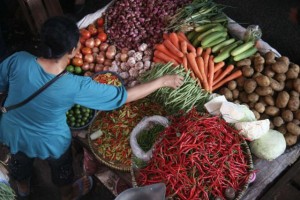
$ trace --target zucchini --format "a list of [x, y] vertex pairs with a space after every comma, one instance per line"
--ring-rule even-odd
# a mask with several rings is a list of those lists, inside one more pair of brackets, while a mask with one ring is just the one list
[[188, 37], [189, 41], [192, 41], [193, 37], [195, 36], [197, 32], [193, 31], [189, 32], [187, 35], [187, 39]]
[[205, 49], [206, 48], [212, 47], [226, 40], [228, 38], [224, 37], [220, 37], [216, 39], [211, 42], [207, 45], [205, 46], [201, 46]]
[[233, 43], [234, 41], [235, 43], [235, 39], [234, 38], [230, 38], [232, 39], [229, 39], [223, 42], [218, 44], [212, 48], [212, 52], [215, 53], [219, 51], [220, 49]]
[[224, 31], [216, 31], [218, 32], [214, 32], [204, 37], [202, 41], [201, 40], [201, 45], [204, 46], [208, 45], [208, 44], [214, 40], [215, 40], [220, 37], [226, 37], [228, 33]]
[[242, 41], [240, 40], [237, 41], [223, 48], [223, 51], [218, 54], [214, 59], [214, 62], [217, 63], [222, 61], [230, 57], [230, 54], [232, 50], [233, 49], [242, 43]]
[[233, 51], [232, 49], [231, 55], [234, 56], [238, 56], [236, 55], [240, 54], [245, 51], [249, 49], [254, 46], [254, 43], [252, 41], [248, 41], [250, 42], [247, 42], [243, 44], [242, 44], [234, 49]]
[[237, 62], [238, 61], [242, 60], [249, 57], [253, 55], [257, 52], [257, 48], [254, 46], [251, 47], [247, 50], [233, 57], [233, 60]]
[[204, 37], [205, 37], [210, 34], [217, 31], [223, 31], [227, 30], [224, 26], [220, 25], [217, 26], [208, 30], [204, 32], [199, 34], [198, 37], [195, 37], [194, 40], [197, 40], [202, 41]]
[[214, 27], [221, 25], [220, 23], [207, 23], [209, 24], [200, 25], [194, 28], [196, 29], [193, 29], [197, 32], [204, 32]]

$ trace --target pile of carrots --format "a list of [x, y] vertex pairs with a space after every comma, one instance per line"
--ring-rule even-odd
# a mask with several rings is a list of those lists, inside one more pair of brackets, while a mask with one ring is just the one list
[[231, 64], [225, 67], [225, 62], [214, 63], [211, 48], [204, 49], [200, 47], [195, 48], [189, 41], [183, 32], [174, 32], [167, 34], [165, 32], [163, 36], [164, 40], [161, 44], [156, 44], [154, 54], [153, 61], [157, 63], [165, 63], [172, 62], [174, 66], [181, 65], [186, 69], [186, 71], [190, 70], [192, 77], [198, 80], [199, 85], [208, 92], [212, 92], [219, 88], [228, 82], [241, 76], [242, 74], [241, 70], [234, 70], [234, 65]]

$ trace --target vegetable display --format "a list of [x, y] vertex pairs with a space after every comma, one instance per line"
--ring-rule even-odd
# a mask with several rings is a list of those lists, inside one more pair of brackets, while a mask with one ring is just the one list
[[110, 72], [106, 73], [101, 73], [97, 75], [94, 75], [93, 80], [94, 80], [100, 83], [104, 84], [108, 84], [116, 86], [122, 86], [122, 82], [121, 81], [117, 75], [113, 74]]
[[71, 129], [74, 128], [83, 128], [87, 126], [91, 121], [93, 118], [95, 114], [95, 111], [89, 108], [76, 104], [71, 109], [67, 111], [66, 115], [67, 119], [67, 123]]
[[116, 165], [121, 165], [125, 166], [130, 167], [131, 159], [131, 150], [129, 142], [129, 136], [131, 131], [142, 118], [146, 116], [157, 115], [165, 115], [165, 112], [161, 106], [152, 102], [148, 99], [143, 99], [135, 102], [129, 103], [116, 110], [108, 112], [99, 112], [92, 124], [89, 131], [94, 132], [100, 129], [103, 133], [102, 136], [92, 142], [92, 147], [95, 153], [100, 156], [106, 161], [112, 163]]
[[190, 75], [190, 71], [185, 72], [184, 68], [179, 66], [175, 67], [172, 66], [172, 62], [167, 64], [157, 64], [150, 70], [140, 76], [141, 82], [146, 82], [167, 74], [178, 74], [184, 77], [184, 81], [183, 85], [179, 88], [175, 90], [167, 87], [161, 88], [152, 94], [151, 96], [154, 101], [161, 103], [168, 112], [172, 114], [178, 113], [179, 111], [183, 112], [187, 112], [195, 107], [202, 109], [204, 104], [207, 100], [209, 98], [209, 94], [198, 86], [197, 81], [193, 79]]
[[202, 116], [202, 115], [193, 110], [187, 114], [173, 119], [171, 125], [160, 134], [160, 138], [155, 145], [153, 157], [145, 168], [139, 169], [136, 173], [136, 179], [139, 186], [162, 182], [166, 184], [167, 190], [166, 192], [168, 197], [173, 197], [173, 199], [199, 199], [208, 200], [212, 198], [226, 199], [225, 192], [228, 196], [228, 189], [234, 190], [233, 197], [238, 194], [245, 184], [248, 184], [249, 177], [252, 171], [251, 159], [243, 147], [243, 140], [236, 130], [219, 117]]

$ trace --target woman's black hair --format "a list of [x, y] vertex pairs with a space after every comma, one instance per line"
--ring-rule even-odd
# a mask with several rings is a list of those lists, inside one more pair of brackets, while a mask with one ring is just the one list
[[76, 24], [76, 22], [69, 18], [64, 16], [55, 16], [57, 17], [48, 18], [50, 19], [46, 20], [41, 29], [41, 40], [43, 47], [43, 52], [42, 56], [45, 58], [60, 58], [67, 53], [72, 51], [73, 49], [77, 47], [77, 44], [79, 40], [80, 32], [79, 34], [79, 29]]

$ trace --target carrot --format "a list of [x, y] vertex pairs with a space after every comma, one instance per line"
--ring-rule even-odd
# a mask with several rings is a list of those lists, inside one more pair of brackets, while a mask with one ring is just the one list
[[230, 64], [232, 65], [228, 65], [226, 69], [223, 71], [222, 72], [218, 77], [213, 83], [213, 86], [217, 84], [219, 82], [227, 75], [234, 69], [234, 65]]
[[187, 42], [185, 41], [181, 41], [180, 44], [181, 49], [182, 53], [187, 54], [188, 53], [187, 50]]
[[237, 71], [228, 76], [217, 84], [213, 86], [212, 92], [213, 91], [217, 89], [222, 86], [228, 82], [241, 76], [242, 75], [242, 71], [241, 70], [237, 70]]
[[173, 54], [178, 57], [183, 57], [184, 55], [180, 50], [173, 45], [169, 39], [166, 40], [165, 39], [163, 43], [167, 49]]
[[188, 70], [188, 63], [187, 58], [185, 55], [183, 58], [183, 67], [184, 67], [187, 72]]
[[212, 51], [210, 47], [206, 49], [206, 53], [209, 54], [211, 54]]
[[201, 74], [197, 64], [196, 62], [195, 55], [191, 52], [192, 53], [188, 53], [187, 56], [188, 63], [190, 64], [191, 68], [195, 74], [197, 78], [201, 81], [203, 80], [203, 78]]
[[214, 73], [215, 73], [224, 66], [225, 66], [225, 62], [224, 61], [220, 61], [222, 62], [215, 63]]
[[168, 33], [163, 33], [163, 39], [165, 40], [169, 38]]
[[165, 46], [166, 45], [161, 44], [157, 44], [155, 47], [157, 51], [158, 50], [162, 52], [168, 56], [176, 61], [176, 62], [181, 63], [181, 61], [179, 57], [173, 56], [175, 55], [171, 53]]
[[167, 63], [161, 59], [157, 58], [158, 57], [153, 57], [153, 62], [158, 63]]
[[205, 53], [207, 52], [205, 50], [203, 55], [202, 55], [204, 63], [204, 71], [207, 77], [208, 77], [208, 68], [209, 54]]
[[209, 75], [208, 78], [209, 78], [208, 83], [209, 87], [209, 91], [212, 92], [213, 83], [214, 71], [214, 67], [213, 56], [211, 56], [209, 57], [208, 70]]
[[208, 91], [209, 88], [208, 87], [207, 77], [204, 71], [204, 62], [202, 57], [196, 57], [196, 62], [199, 70], [202, 75], [203, 79], [202, 81], [204, 88], [204, 89]]
[[215, 81], [221, 73], [223, 70], [220, 69], [214, 73], [214, 83]]
[[187, 47], [188, 51], [192, 52], [196, 52], [196, 49], [195, 48], [186, 37], [184, 33], [180, 32], [177, 33], [177, 34], [179, 41], [186, 41], [187, 43]]
[[196, 52], [197, 56], [201, 56], [202, 52], [203, 52], [203, 48], [202, 47], [198, 47], [196, 50]]
[[154, 57], [156, 57], [166, 62], [172, 62], [174, 65], [178, 65], [178, 62], [177, 62], [172, 58], [160, 51], [156, 50], [154, 53]]
[[178, 49], [180, 49], [179, 41], [178, 37], [176, 33], [173, 32], [169, 34], [169, 39], [174, 46]]

